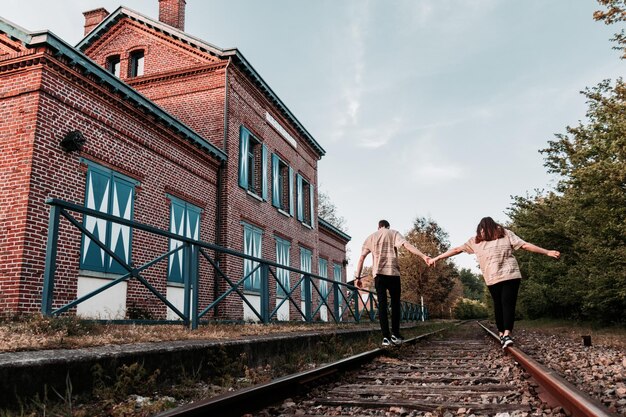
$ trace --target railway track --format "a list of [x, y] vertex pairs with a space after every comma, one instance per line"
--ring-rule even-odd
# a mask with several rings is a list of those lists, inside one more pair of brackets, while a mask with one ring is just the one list
[[[253, 416], [309, 417], [326, 416], [443, 416], [450, 415], [497, 416], [526, 416], [543, 415], [538, 391], [546, 390], [552, 394], [552, 400], [566, 408], [552, 407], [549, 416], [611, 416], [603, 406], [574, 389], [563, 380], [527, 357], [517, 348], [502, 350], [498, 343], [488, 339], [493, 336], [474, 323], [469, 323], [445, 332], [413, 339], [401, 347], [387, 350], [378, 349], [310, 371], [279, 379], [270, 383], [182, 407], [163, 414], [162, 417], [220, 416], [240, 416], [245, 414]], [[342, 373], [338, 378], [339, 371], [346, 371], [356, 366], [358, 369]], [[541, 382], [543, 389], [538, 389], [537, 381]], [[521, 363], [529, 372], [515, 363]]]

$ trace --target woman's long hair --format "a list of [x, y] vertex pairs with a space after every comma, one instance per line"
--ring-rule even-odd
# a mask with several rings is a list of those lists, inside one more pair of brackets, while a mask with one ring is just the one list
[[494, 240], [499, 239], [505, 236], [505, 230], [502, 226], [498, 224], [490, 217], [483, 217], [477, 227], [475, 242], [479, 243], [483, 241], [490, 241]]

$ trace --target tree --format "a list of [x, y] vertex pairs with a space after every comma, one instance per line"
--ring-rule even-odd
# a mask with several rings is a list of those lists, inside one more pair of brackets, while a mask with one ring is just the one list
[[472, 300], [482, 300], [486, 286], [483, 279], [481, 275], [474, 274], [469, 268], [464, 268], [459, 271], [459, 275], [460, 281], [463, 286], [463, 297]]
[[625, 322], [626, 300], [626, 86], [620, 78], [613, 86], [608, 80], [582, 92], [588, 99], [587, 121], [574, 127], [566, 127], [566, 134], [558, 134], [542, 152], [545, 156], [547, 171], [560, 175], [556, 193], [516, 199], [510, 213], [513, 229], [523, 238], [541, 246], [558, 248], [562, 253], [562, 262], [550, 265], [547, 261], [524, 253], [519, 256], [521, 270], [530, 281], [529, 285], [522, 286], [520, 301], [528, 315], [535, 316], [548, 315]]
[[328, 195], [324, 192], [320, 190], [318, 193], [318, 216], [338, 229], [345, 232], [346, 230], [346, 219], [338, 214], [337, 208], [333, 203]]
[[[399, 264], [402, 271], [402, 277], [403, 299], [416, 303], [420, 303], [420, 297], [424, 297], [424, 303], [434, 316], [444, 311], [447, 317], [449, 309], [455, 301], [448, 298], [458, 282], [458, 274], [453, 264], [441, 262], [434, 267], [427, 267], [423, 260], [402, 250], [399, 254]], [[413, 227], [406, 235], [407, 240], [427, 255], [434, 256], [445, 251], [449, 248], [448, 235], [434, 220], [418, 217], [414, 222]], [[462, 295], [460, 289], [458, 296]]]
[[[599, 10], [594, 12], [594, 19], [598, 21], [603, 21], [607, 25], [626, 21], [626, 0], [598, 0], [599, 4], [606, 7], [606, 10]], [[614, 49], [623, 51], [622, 59], [626, 58], [626, 35], [623, 28], [620, 33], [616, 33], [614, 37], [611, 40], [617, 43], [617, 46], [614, 46]]]

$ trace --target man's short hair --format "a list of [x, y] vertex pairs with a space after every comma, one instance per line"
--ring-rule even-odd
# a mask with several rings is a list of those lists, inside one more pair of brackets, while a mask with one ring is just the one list
[[383, 227], [388, 229], [390, 226], [389, 222], [386, 220], [380, 220], [378, 224], [379, 228]]

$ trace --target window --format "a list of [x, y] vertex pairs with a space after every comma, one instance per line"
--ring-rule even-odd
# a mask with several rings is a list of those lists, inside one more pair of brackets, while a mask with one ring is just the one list
[[[137, 182], [123, 175], [104, 167], [85, 161], [88, 165], [85, 198], [85, 207], [104, 213], [129, 220], [133, 220], [134, 193]], [[127, 264], [130, 264], [131, 246], [131, 231], [130, 227], [90, 216], [85, 216], [84, 221], [85, 228], [110, 249]], [[109, 273], [124, 274], [128, 271], [90, 239], [83, 234], [81, 248], [80, 269]]]
[[313, 186], [299, 174], [297, 176], [297, 217], [299, 221], [309, 226], [314, 227], [313, 219], [314, 219], [314, 200]]
[[253, 194], [260, 197], [264, 200], [267, 200], [268, 179], [267, 170], [267, 147], [258, 140], [249, 130], [242, 126], [240, 132], [239, 185]]
[[293, 169], [290, 167], [275, 154], [272, 154], [272, 204], [279, 209], [293, 216]]
[[[312, 252], [305, 248], [300, 248], [300, 269], [305, 272], [311, 273], [312, 261]], [[312, 288], [308, 295], [308, 299], [311, 300]], [[302, 301], [305, 302], [305, 293], [302, 296]]]
[[[167, 196], [170, 200], [170, 232], [184, 237], [199, 240], [200, 236], [200, 219], [202, 211], [201, 209], [184, 201], [171, 196]], [[168, 256], [168, 282], [184, 283], [184, 277], [188, 275], [184, 248]], [[182, 246], [184, 242], [170, 238], [169, 247], [170, 251]]]
[[138, 50], [130, 53], [129, 70], [129, 77], [133, 77], [142, 76], [144, 73], [144, 50]]
[[[283, 239], [276, 237], [276, 263], [281, 265], [290, 266], [290, 249], [291, 243]], [[281, 286], [277, 284], [276, 295], [283, 298], [286, 296], [286, 291], [290, 291], [290, 275], [289, 270], [278, 268], [276, 270], [276, 275], [279, 282], [283, 285], [285, 289], [281, 288]]]
[[115, 55], [107, 57], [106, 62], [106, 70], [118, 77], [120, 76], [120, 56], [118, 55]]
[[[244, 239], [244, 254], [260, 258], [262, 255], [262, 230], [250, 225], [246, 223], [242, 223], [244, 228], [243, 241]], [[248, 259], [244, 259], [244, 275], [245, 279], [244, 284], [244, 289], [252, 291], [260, 291], [261, 285], [261, 271], [259, 265], [259, 263]]]
[[334, 281], [338, 282], [342, 282], [342, 269], [341, 265], [335, 264], [334, 263], [333, 271], [334, 275], [333, 277]]
[[[325, 259], [321, 259], [320, 257], [318, 264], [318, 275], [324, 278], [328, 278], [328, 261]], [[328, 294], [328, 285], [327, 281], [320, 280], [320, 292], [322, 296], [322, 297], [326, 298]]]

